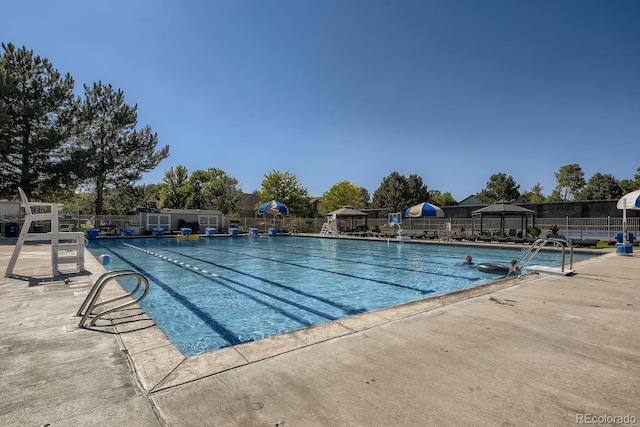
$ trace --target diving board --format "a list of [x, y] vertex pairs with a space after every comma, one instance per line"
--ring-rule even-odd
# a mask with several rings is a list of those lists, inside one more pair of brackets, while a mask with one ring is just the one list
[[575, 274], [575, 270], [569, 269], [563, 269], [559, 267], [553, 267], [541, 265], [526, 265], [526, 269], [530, 271], [542, 272], [544, 273], [556, 275], [562, 275], [567, 276]]

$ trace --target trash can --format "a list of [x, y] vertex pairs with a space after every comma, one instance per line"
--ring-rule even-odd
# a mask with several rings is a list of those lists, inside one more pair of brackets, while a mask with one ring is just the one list
[[5, 236], [8, 237], [18, 237], [19, 233], [19, 227], [17, 223], [13, 222], [9, 222], [5, 224]]

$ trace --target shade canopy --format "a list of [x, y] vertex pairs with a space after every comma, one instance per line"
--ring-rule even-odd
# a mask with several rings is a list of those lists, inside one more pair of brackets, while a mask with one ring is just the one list
[[327, 213], [327, 216], [342, 217], [367, 217], [367, 214], [361, 211], [355, 209], [349, 206], [345, 206], [334, 211]]
[[364, 218], [365, 227], [367, 223], [367, 214], [354, 208], [350, 206], [345, 206], [331, 212], [327, 213], [327, 217], [331, 217], [335, 220], [340, 218], [343, 220], [350, 219], [350, 228], [354, 230], [354, 221], [359, 219]]
[[536, 216], [534, 211], [506, 201], [501, 200], [491, 205], [472, 212], [472, 217], [479, 216], [480, 218], [480, 234], [483, 230], [483, 217], [499, 217], [501, 220], [500, 226], [502, 235], [504, 235], [504, 219], [507, 217], [521, 217], [521, 228], [526, 232], [526, 223], [529, 216], [533, 218]]
[[525, 214], [534, 214], [534, 211], [509, 202], [503, 201], [499, 201], [491, 205], [471, 212], [474, 215], [499, 216], [519, 216]]
[[444, 211], [440, 207], [424, 202], [407, 209], [405, 213], [405, 217], [411, 218], [430, 217], [445, 217]]
[[282, 203], [273, 199], [272, 201], [262, 204], [259, 208], [258, 212], [261, 214], [282, 215], [286, 215], [289, 213], [289, 209]]

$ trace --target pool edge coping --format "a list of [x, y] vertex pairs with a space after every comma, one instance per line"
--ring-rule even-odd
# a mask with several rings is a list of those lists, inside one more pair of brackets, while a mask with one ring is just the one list
[[[462, 289], [452, 291], [422, 299], [314, 325], [309, 327], [295, 330], [262, 339], [223, 348], [192, 356], [184, 356], [159, 327], [154, 323], [152, 327], [131, 327], [130, 322], [124, 325], [114, 324], [113, 327], [141, 388], [149, 395], [170, 390], [184, 385], [228, 371], [331, 340], [363, 332], [370, 329], [414, 316], [425, 315], [441, 308], [520, 285], [532, 283], [547, 276], [534, 273], [508, 277]], [[607, 256], [615, 256], [615, 253], [599, 253], [602, 255], [577, 262], [573, 265], [578, 268], [585, 263], [597, 262]], [[141, 308], [137, 307], [149, 319]], [[118, 313], [114, 313], [113, 318], [117, 317]]]

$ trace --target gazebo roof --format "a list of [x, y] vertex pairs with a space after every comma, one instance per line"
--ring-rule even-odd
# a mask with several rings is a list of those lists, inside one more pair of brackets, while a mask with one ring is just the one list
[[482, 215], [505, 216], [535, 215], [535, 211], [522, 207], [518, 205], [503, 201], [499, 201], [489, 206], [476, 210], [471, 213], [474, 215]]
[[365, 217], [368, 215], [367, 214], [361, 211], [355, 209], [349, 206], [345, 206], [334, 211], [328, 213], [327, 216], [333, 215], [337, 216], [350, 217], [359, 217], [357, 216]]

